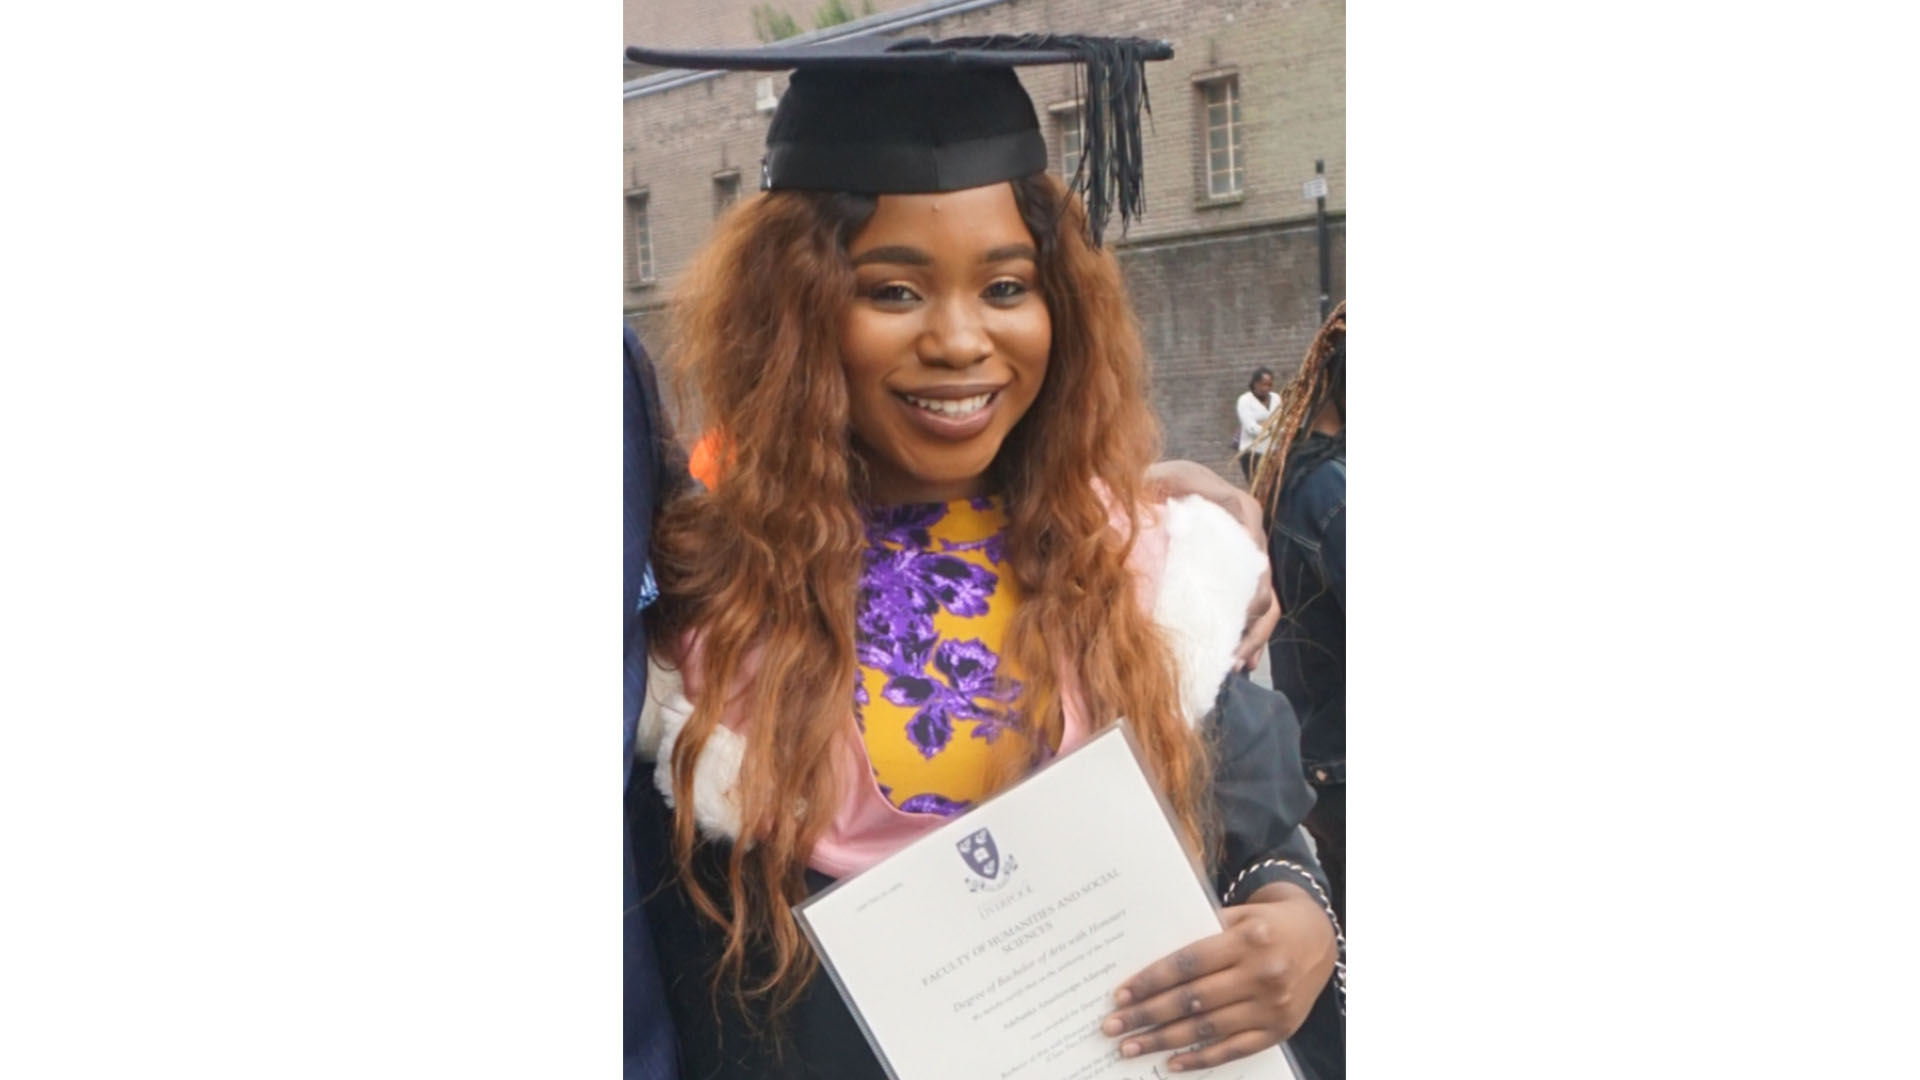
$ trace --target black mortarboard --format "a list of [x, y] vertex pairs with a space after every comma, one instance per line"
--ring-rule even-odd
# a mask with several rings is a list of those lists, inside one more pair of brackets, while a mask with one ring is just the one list
[[762, 182], [766, 188], [829, 190], [879, 195], [954, 191], [1028, 176], [1044, 171], [1049, 159], [1032, 101], [1012, 69], [1019, 66], [1069, 63], [1083, 65], [1084, 139], [1079, 176], [1071, 178], [1085, 199], [1092, 238], [1097, 245], [1111, 210], [1117, 206], [1124, 227], [1143, 208], [1141, 114], [1149, 109], [1143, 63], [1172, 56], [1170, 44], [1142, 39], [1040, 34], [955, 38], [942, 40], [859, 37], [814, 44], [719, 50], [668, 50], [628, 47], [628, 60], [663, 68], [794, 71], [769, 127]]

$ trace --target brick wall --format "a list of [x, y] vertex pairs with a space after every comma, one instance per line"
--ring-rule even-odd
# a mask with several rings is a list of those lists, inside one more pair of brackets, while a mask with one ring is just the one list
[[[1230, 445], [1238, 430], [1234, 405], [1256, 367], [1272, 367], [1279, 387], [1292, 376], [1319, 326], [1317, 231], [1311, 222], [1300, 225], [1271, 225], [1202, 239], [1176, 238], [1131, 247], [1119, 255], [1153, 366], [1153, 399], [1164, 428], [1166, 455], [1207, 463], [1223, 474], [1239, 480]], [[1330, 218], [1332, 303], [1344, 299], [1345, 222]]]
[[[1318, 324], [1318, 263], [1312, 204], [1301, 196], [1317, 157], [1325, 161], [1333, 253], [1334, 300], [1345, 297], [1344, 0], [1000, 0], [898, 31], [913, 36], [1072, 31], [1165, 38], [1175, 46], [1175, 59], [1148, 65], [1153, 116], [1146, 132], [1146, 213], [1122, 240], [1109, 233], [1139, 307], [1155, 372], [1155, 396], [1172, 454], [1207, 462], [1236, 478], [1225, 443], [1232, 426], [1232, 403], [1255, 365], [1291, 372]], [[735, 72], [700, 78], [660, 92], [633, 93], [647, 78], [630, 81], [624, 107], [627, 189], [647, 192], [656, 280], [627, 282], [626, 314], [650, 349], [665, 349], [663, 308], [676, 276], [712, 229], [714, 176], [738, 170], [744, 194], [756, 189], [768, 115], [754, 108], [759, 73]], [[751, 43], [750, 0], [627, 0], [628, 39], [688, 46]], [[1244, 191], [1226, 200], [1206, 198], [1203, 107], [1195, 76], [1235, 77], [1241, 102]], [[1065, 67], [1022, 70], [1058, 170], [1060, 128], [1050, 107], [1072, 103], [1072, 73]], [[876, 10], [902, 17], [943, 4], [877, 0]], [[812, 12], [811, 0], [782, 0], [805, 26]], [[785, 75], [774, 75], [774, 90], [784, 90]]]

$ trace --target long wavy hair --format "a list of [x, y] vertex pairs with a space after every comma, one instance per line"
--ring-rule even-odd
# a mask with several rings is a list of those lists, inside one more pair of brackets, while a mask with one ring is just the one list
[[[793, 1004], [817, 964], [788, 908], [808, 894], [803, 868], [854, 776], [843, 775], [856, 676], [855, 615], [865, 538], [861, 506], [867, 478], [850, 440], [849, 397], [839, 352], [842, 311], [856, 293], [848, 246], [875, 209], [872, 197], [783, 190], [754, 197], [730, 211], [682, 281], [669, 366], [682, 400], [725, 437], [724, 479], [710, 491], [685, 493], [664, 508], [652, 549], [663, 598], [652, 608], [656, 638], [679, 651], [694, 712], [672, 748], [670, 767], [675, 792], [691, 792], [695, 762], [725, 713], [743, 718], [744, 754], [736, 790], [741, 832], [728, 851], [723, 896], [709, 890], [693, 872], [698, 836], [690, 796], [675, 800], [673, 848], [678, 874], [698, 910], [726, 930], [719, 972], [744, 1008], [757, 1000], [771, 1020]], [[1064, 661], [1096, 729], [1127, 716], [1191, 842], [1205, 848], [1207, 749], [1182, 720], [1172, 655], [1141, 605], [1125, 560], [1142, 510], [1144, 469], [1157, 457], [1160, 431], [1149, 405], [1144, 348], [1116, 261], [1086, 241], [1083, 209], [1056, 179], [1043, 175], [1012, 183], [1017, 204], [1038, 251], [1038, 285], [1053, 321], [1050, 366], [1031, 409], [1009, 434], [991, 469], [1009, 519], [1004, 566], [1025, 596], [1006, 632], [1004, 656], [1023, 684], [1015, 707], [1035, 757], [1003, 763], [996, 790], [1025, 774], [1063, 734]]]

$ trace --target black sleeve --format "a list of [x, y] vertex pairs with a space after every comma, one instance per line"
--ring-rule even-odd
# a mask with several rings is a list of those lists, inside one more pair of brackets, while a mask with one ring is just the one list
[[1279, 880], [1299, 885], [1317, 903], [1333, 927], [1337, 951], [1335, 976], [1321, 991], [1307, 1023], [1289, 1042], [1297, 1055], [1315, 1061], [1315, 1075], [1330, 1077], [1344, 1074], [1345, 946], [1343, 929], [1331, 903], [1328, 882], [1301, 823], [1314, 802], [1314, 790], [1306, 783], [1300, 757], [1298, 720], [1285, 696], [1258, 686], [1237, 673], [1224, 685], [1211, 718], [1216, 747], [1214, 795], [1222, 828], [1215, 865], [1215, 888], [1224, 906], [1244, 903], [1263, 886]]
[[1215, 890], [1225, 905], [1240, 903], [1264, 885], [1277, 880], [1293, 881], [1327, 907], [1328, 884], [1301, 824], [1315, 801], [1314, 791], [1305, 780], [1300, 758], [1298, 724], [1287, 698], [1236, 674], [1223, 686], [1212, 717], [1215, 759], [1214, 798], [1221, 828], [1215, 865]]

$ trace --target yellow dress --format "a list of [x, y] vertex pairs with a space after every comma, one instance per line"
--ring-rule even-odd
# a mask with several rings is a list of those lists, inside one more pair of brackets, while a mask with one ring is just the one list
[[1006, 517], [1002, 500], [986, 498], [949, 503], [875, 507], [867, 512], [867, 546], [858, 603], [857, 648], [860, 666], [854, 708], [876, 779], [890, 802], [904, 811], [953, 815], [967, 808], [986, 794], [990, 763], [1000, 754], [1024, 753], [1023, 737], [1008, 709], [1020, 687], [999, 657], [1005, 630], [1020, 599], [1018, 587], [1002, 570]]

